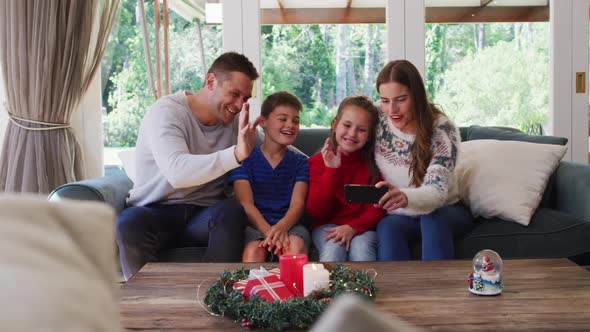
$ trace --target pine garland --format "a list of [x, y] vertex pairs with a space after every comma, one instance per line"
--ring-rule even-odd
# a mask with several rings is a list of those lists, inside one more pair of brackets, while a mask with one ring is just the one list
[[261, 297], [255, 296], [249, 299], [239, 292], [233, 289], [234, 283], [248, 277], [249, 271], [243, 268], [233, 272], [225, 270], [216, 281], [208, 290], [204, 301], [211, 311], [217, 314], [230, 316], [237, 322], [239, 321], [243, 327], [271, 328], [277, 330], [283, 330], [293, 328], [305, 329], [310, 327], [334, 297], [344, 292], [353, 292], [373, 300], [376, 293], [376, 287], [371, 277], [364, 272], [354, 270], [339, 264], [330, 272], [330, 288], [312, 292], [309, 296], [294, 298], [284, 301], [265, 302]]

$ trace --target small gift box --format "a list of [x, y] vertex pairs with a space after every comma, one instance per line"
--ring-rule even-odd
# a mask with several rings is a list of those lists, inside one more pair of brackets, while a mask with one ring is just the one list
[[294, 297], [293, 294], [279, 278], [277, 275], [271, 275], [249, 280], [248, 279], [243, 295], [249, 298], [255, 295], [262, 297], [266, 302], [283, 301]]
[[[256, 278], [251, 276], [247, 279], [242, 280], [234, 283], [233, 288], [233, 289], [238, 291], [242, 293], [244, 293], [247, 284], [249, 280], [255, 279]], [[257, 271], [262, 271], [258, 274], [263, 276], [268, 275], [275, 275], [280, 278], [280, 270], [277, 268], [269, 270], [268, 271], [261, 267], [259, 270], [254, 270]], [[253, 271], [252, 269], [251, 272]]]

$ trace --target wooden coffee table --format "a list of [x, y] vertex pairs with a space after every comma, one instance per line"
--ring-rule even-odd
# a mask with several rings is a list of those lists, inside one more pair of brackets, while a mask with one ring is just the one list
[[[484, 297], [471, 294], [467, 289], [467, 275], [472, 272], [471, 261], [430, 261], [351, 263], [345, 264], [361, 270], [374, 269], [378, 272], [376, 283], [378, 290], [376, 304], [382, 312], [394, 314], [409, 323], [426, 329], [447, 330], [590, 330], [590, 273], [566, 259], [539, 259], [535, 260], [504, 260], [504, 289], [500, 296]], [[244, 264], [215, 264], [149, 263], [121, 288], [120, 303], [123, 327], [134, 330], [216, 331], [223, 330], [247, 331], [228, 318], [213, 316], [197, 303], [197, 286], [203, 282], [199, 295], [202, 302], [208, 286], [226, 269], [237, 269]], [[264, 264], [267, 268], [277, 266]]]

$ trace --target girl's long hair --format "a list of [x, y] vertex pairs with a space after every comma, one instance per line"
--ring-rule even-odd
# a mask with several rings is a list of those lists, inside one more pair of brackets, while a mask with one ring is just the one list
[[380, 72], [377, 77], [376, 84], [377, 92], [379, 89], [380, 85], [391, 82], [395, 82], [406, 86], [410, 92], [410, 96], [414, 109], [414, 113], [416, 132], [415, 140], [411, 148], [411, 162], [409, 170], [409, 175], [411, 176], [410, 185], [418, 188], [423, 182], [426, 171], [431, 161], [432, 157], [431, 143], [434, 131], [434, 123], [439, 115], [443, 114], [436, 106], [429, 102], [421, 75], [414, 65], [410, 62], [406, 60], [395, 60], [388, 63]]
[[367, 112], [370, 117], [369, 134], [369, 138], [366, 143], [361, 149], [361, 154], [369, 166], [370, 180], [369, 178], [370, 183], [375, 182], [380, 175], [379, 169], [376, 164], [374, 156], [375, 144], [375, 133], [378, 122], [378, 109], [368, 97], [363, 95], [357, 95], [353, 96], [350, 96], [343, 99], [338, 108], [335, 118], [332, 120], [330, 136], [332, 146], [336, 148], [338, 145], [335, 136], [335, 130], [342, 116], [344, 109], [350, 106], [355, 106]]

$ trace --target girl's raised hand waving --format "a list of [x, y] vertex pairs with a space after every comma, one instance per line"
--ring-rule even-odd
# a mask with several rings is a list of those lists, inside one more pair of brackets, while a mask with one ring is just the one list
[[331, 139], [327, 138], [321, 152], [324, 162], [325, 166], [331, 168], [339, 168], [341, 165], [341, 155], [342, 153], [340, 147], [334, 148]]

